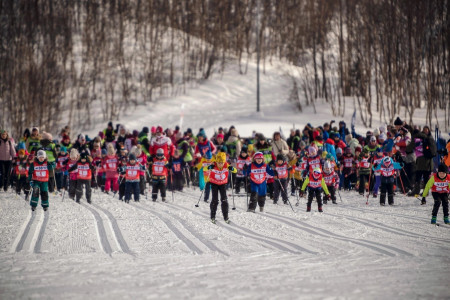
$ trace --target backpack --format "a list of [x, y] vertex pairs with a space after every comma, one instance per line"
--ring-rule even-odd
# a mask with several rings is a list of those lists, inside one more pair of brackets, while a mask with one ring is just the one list
[[423, 139], [423, 145], [422, 143], [423, 149], [423, 153], [424, 157], [429, 158], [434, 158], [437, 154], [437, 153], [436, 145], [433, 140], [430, 140], [430, 138], [425, 138], [427, 139]]

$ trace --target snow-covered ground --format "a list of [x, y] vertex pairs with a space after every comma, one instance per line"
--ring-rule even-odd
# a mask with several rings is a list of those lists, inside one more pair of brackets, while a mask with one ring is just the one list
[[[423, 207], [417, 199], [396, 195], [396, 207], [380, 207], [375, 199], [369, 198], [370, 204], [366, 207], [364, 198], [353, 192], [341, 192], [342, 200], [324, 207], [324, 213], [318, 213], [315, 206], [312, 213], [305, 213], [305, 199], [301, 199], [295, 213], [287, 205], [274, 205], [268, 200], [265, 213], [246, 213], [246, 197], [235, 197], [236, 210], [230, 210], [231, 225], [223, 223], [219, 207], [217, 226], [209, 222], [209, 206], [201, 201], [199, 209], [194, 206], [200, 196], [200, 191], [187, 189], [182, 193], [176, 193], [174, 201], [168, 193], [169, 203], [154, 203], [144, 197], [140, 203], [126, 204], [113, 197], [97, 192], [93, 194], [93, 205], [77, 204], [65, 197], [50, 195], [50, 210], [46, 214], [40, 209], [33, 215], [28, 204], [12, 193], [0, 193], [0, 299], [186, 299], [381, 299], [448, 299], [450, 292], [448, 286], [450, 259], [450, 225], [438, 226], [430, 225], [432, 199]], [[123, 113], [120, 122], [132, 130], [159, 124], [172, 128], [179, 123], [182, 103], [184, 107], [183, 129], [189, 127], [196, 131], [203, 126], [210, 137], [215, 128], [235, 125], [241, 136], [249, 136], [254, 129], [269, 136], [281, 127], [286, 135], [291, 127], [299, 128], [310, 122], [316, 126], [332, 119], [330, 107], [325, 103], [317, 103], [317, 115], [310, 106], [300, 115], [288, 100], [292, 83], [283, 65], [266, 66], [266, 74], [262, 75], [261, 112], [257, 115], [254, 65], [249, 64], [249, 75], [240, 75], [232, 67], [184, 95], [169, 99], [161, 99], [158, 103]], [[349, 125], [353, 109], [352, 101], [348, 101], [346, 114], [343, 118]], [[107, 124], [100, 123], [87, 133], [92, 137]], [[367, 129], [357, 120], [357, 129], [363, 134]], [[438, 218], [442, 224], [442, 210]], [[229, 195], [230, 209], [233, 202]], [[298, 200], [291, 196], [293, 204]]]
[[[88, 205], [83, 198], [81, 205], [65, 197], [50, 195], [51, 208], [47, 214], [40, 209], [33, 215], [22, 198], [15, 197], [12, 193], [0, 193], [0, 299], [78, 299], [84, 297], [100, 299], [191, 299], [325, 299], [415, 299], [448, 298], [450, 226], [442, 224], [438, 227], [429, 224], [431, 204], [420, 206], [418, 200], [397, 195], [395, 207], [380, 207], [375, 199], [369, 198], [369, 206], [365, 205], [365, 199], [354, 192], [341, 192], [342, 200], [325, 206], [324, 213], [318, 213], [313, 204], [313, 213], [305, 213], [305, 198], [295, 207], [296, 197], [290, 197], [296, 213], [287, 205], [274, 205], [268, 200], [265, 213], [246, 213], [246, 197], [235, 197], [236, 210], [230, 210], [231, 224], [223, 223], [219, 207], [217, 226], [209, 222], [209, 206], [201, 200], [199, 208], [194, 207], [200, 195], [200, 190], [185, 189], [183, 193], [175, 193], [173, 202], [169, 192], [168, 203], [152, 202], [144, 197], [140, 203], [125, 204], [112, 196], [97, 192], [93, 194], [93, 205]], [[230, 194], [230, 209], [234, 203]], [[441, 213], [438, 222], [443, 223]]]

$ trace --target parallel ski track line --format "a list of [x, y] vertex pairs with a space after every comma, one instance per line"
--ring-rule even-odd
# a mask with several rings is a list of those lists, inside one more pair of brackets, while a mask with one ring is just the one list
[[[285, 216], [279, 215], [272, 213], [266, 213], [266, 217], [272, 218], [289, 225], [310, 233], [328, 238], [332, 238], [336, 239], [350, 242], [383, 254], [384, 254], [392, 257], [396, 255], [392, 253], [378, 247], [381, 247], [389, 249], [403, 255], [410, 256], [415, 256], [408, 252], [389, 245], [363, 239], [349, 238], [332, 232], [321, 228], [318, 228], [304, 222]], [[301, 227], [296, 224], [284, 219], [288, 219], [297, 223], [305, 227]], [[376, 245], [375, 246], [367, 245], [368, 244]], [[313, 229], [304, 228], [306, 227], [312, 228]]]
[[425, 221], [429, 222], [431, 220], [424, 217], [413, 216], [409, 215], [396, 213], [383, 211], [379, 211], [372, 209], [366, 209], [358, 207], [354, 207], [346, 205], [343, 205], [341, 206], [351, 210], [363, 212], [368, 212], [380, 214], [384, 215], [388, 215], [400, 217], [404, 218], [417, 220], [421, 221]]
[[44, 212], [44, 219], [40, 229], [39, 233], [34, 249], [34, 253], [40, 253], [42, 244], [42, 242], [49, 218], [49, 211], [45, 211], [47, 212]]
[[[318, 253], [302, 247], [296, 244], [283, 240], [277, 238], [269, 237], [263, 235], [246, 228], [238, 225], [232, 222], [232, 223], [228, 225], [222, 227], [240, 236], [245, 236], [248, 238], [252, 239], [268, 244], [277, 249], [286, 252], [297, 254], [304, 252], [311, 254], [317, 255]], [[175, 204], [171, 204], [185, 210], [188, 210], [199, 216], [205, 216], [209, 217], [206, 213], [200, 212]], [[284, 244], [298, 250], [299, 252], [290, 250], [281, 244]], [[194, 197], [193, 195], [187, 194], [186, 195]]]
[[[207, 240], [206, 240], [189, 225], [188, 225], [186, 221], [179, 217], [171, 214], [167, 212], [163, 212], [167, 215], [175, 219], [181, 224], [183, 225], [185, 229], [189, 232], [200, 241], [213, 252], [218, 252], [226, 256], [230, 255], [224, 252], [211, 242]], [[165, 206], [159, 203], [162, 207], [166, 207]], [[179, 208], [173, 207], [177, 209]]]
[[33, 212], [32, 212], [27, 224], [18, 243], [16, 247], [16, 252], [20, 252], [23, 248], [25, 242], [29, 233], [31, 226], [33, 223], [35, 219], [36, 215], [36, 211], [35, 211]]
[[117, 221], [113, 215], [107, 210], [102, 208], [95, 204], [91, 205], [103, 212], [108, 218], [113, 230], [113, 232], [118, 243], [122, 251], [123, 252], [130, 255], [134, 255], [134, 254], [129, 248], [124, 238], [118, 225]]
[[102, 247], [103, 251], [109, 255], [113, 254], [112, 253], [112, 249], [107, 237], [105, 228], [101, 217], [97, 211], [86, 204], [82, 203], [80, 203], [81, 205], [91, 212], [95, 219], [95, 221], [98, 233], [98, 237]]
[[203, 254], [203, 251], [200, 249], [189, 239], [173, 225], [171, 221], [167, 219], [160, 214], [156, 212], [146, 208], [139, 205], [134, 204], [129, 204], [134, 207], [148, 212], [154, 215], [164, 222], [165, 224], [178, 238], [180, 240], [193, 252], [199, 254]]
[[388, 232], [402, 236], [406, 236], [414, 238], [428, 238], [437, 241], [446, 243], [450, 243], [450, 239], [445, 239], [437, 238], [420, 234], [407, 231], [402, 229], [396, 228], [391, 228], [384, 224], [378, 222], [357, 217], [353, 216], [344, 215], [344, 214], [340, 215], [332, 214], [327, 212], [326, 214], [332, 216], [340, 218], [345, 218], [354, 222], [382, 230], [386, 232]]

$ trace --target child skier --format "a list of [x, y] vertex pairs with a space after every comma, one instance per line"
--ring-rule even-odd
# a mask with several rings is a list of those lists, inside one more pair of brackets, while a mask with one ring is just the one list
[[33, 162], [30, 166], [28, 178], [29, 179], [31, 188], [33, 189], [30, 203], [32, 211], [35, 211], [39, 200], [39, 194], [41, 197], [41, 204], [44, 210], [47, 211], [49, 206], [48, 195], [49, 170], [52, 169], [52, 165], [47, 162], [46, 152], [43, 150], [39, 150], [36, 157]]
[[159, 189], [163, 202], [167, 201], [166, 200], [166, 184], [169, 165], [164, 155], [164, 150], [160, 147], [156, 152], [156, 156], [151, 163], [152, 167], [152, 198], [153, 202], [156, 202], [158, 193]]
[[370, 182], [370, 178], [369, 177], [371, 173], [371, 169], [370, 156], [369, 151], [365, 148], [364, 148], [362, 153], [358, 159], [357, 167], [358, 169], [359, 178], [357, 182], [357, 186], [359, 187], [359, 194], [363, 196], [366, 189], [367, 188], [368, 193], [370, 189], [370, 186], [368, 186], [368, 182]]
[[450, 176], [448, 173], [448, 167], [444, 164], [440, 164], [438, 168], [438, 172], [432, 175], [428, 181], [424, 189], [422, 196], [422, 203], [425, 204], [426, 202], [426, 198], [431, 188], [432, 196], [434, 200], [434, 207], [433, 205], [431, 224], [436, 224], [437, 216], [441, 203], [443, 207], [444, 220], [445, 224], [449, 224], [449, 217], [448, 198], [450, 191]]
[[136, 159], [138, 163], [141, 167], [140, 172], [139, 184], [140, 188], [140, 193], [141, 195], [145, 195], [146, 183], [146, 177], [147, 169], [146, 171], [147, 161], [147, 157], [146, 153], [142, 150], [142, 146], [140, 145], [136, 145], [134, 151], [133, 151], [136, 157]]
[[381, 181], [380, 204], [381, 206], [385, 206], [386, 192], [388, 193], [388, 204], [393, 206], [394, 202], [394, 193], [393, 189], [394, 181], [395, 170], [399, 170], [403, 168], [401, 166], [398, 162], [393, 162], [390, 157], [384, 157], [381, 163], [376, 168], [372, 167], [373, 171], [380, 171], [381, 175]]
[[210, 172], [210, 176], [209, 181], [211, 185], [212, 193], [212, 200], [210, 206], [210, 214], [212, 223], [216, 223], [215, 218], [219, 200], [218, 195], [220, 191], [220, 196], [221, 206], [223, 217], [226, 223], [230, 223], [228, 216], [229, 205], [228, 204], [226, 192], [226, 188], [228, 181], [229, 176], [229, 172], [236, 173], [237, 169], [230, 165], [226, 161], [226, 155], [223, 151], [217, 154], [215, 163], [208, 166]]
[[199, 162], [196, 167], [199, 171], [199, 184], [200, 190], [204, 190], [204, 202], [208, 203], [208, 201], [210, 193], [210, 185], [209, 180], [210, 172], [208, 168], [214, 162], [210, 151], [207, 151]]
[[248, 149], [245, 145], [241, 149], [240, 154], [237, 158], [236, 164], [237, 174], [236, 172], [235, 190], [236, 194], [239, 194], [241, 185], [244, 184], [244, 190], [247, 194], [248, 190], [248, 189], [246, 177], [244, 173], [244, 168], [248, 167], [251, 163], [251, 159], [247, 153]]
[[25, 196], [27, 196], [29, 192], [29, 186], [27, 185], [28, 175], [28, 171], [29, 167], [28, 160], [25, 154], [26, 154], [25, 149], [21, 149], [18, 151], [18, 155], [15, 161], [15, 174], [17, 179], [16, 184], [16, 192], [19, 196], [20, 194], [22, 189], [24, 190]]
[[321, 169], [317, 167], [311, 172], [310, 172], [308, 177], [306, 177], [301, 190], [300, 195], [302, 197], [307, 186], [309, 194], [308, 192], [307, 212], [311, 212], [311, 205], [315, 195], [318, 205], [318, 211], [323, 213], [322, 204], [322, 199], [321, 195], [322, 189], [325, 193], [327, 202], [330, 198], [330, 195], [327, 186], [323, 177]]
[[[323, 177], [328, 190], [333, 204], [337, 204], [336, 199], [336, 190], [338, 189], [339, 185], [339, 177], [337, 173], [335, 173], [333, 166], [331, 162], [327, 160], [324, 164], [323, 171], [324, 174]], [[328, 199], [326, 196], [323, 202], [325, 204], [327, 204]]]
[[355, 175], [353, 172], [354, 164], [354, 158], [351, 152], [351, 149], [352, 148], [348, 147], [344, 149], [344, 154], [341, 158], [341, 171], [343, 175], [344, 179], [344, 190], [350, 190], [351, 186], [351, 182], [352, 182]]
[[[381, 184], [381, 172], [379, 171], [375, 171], [374, 174], [375, 182], [373, 188], [373, 197], [376, 198], [378, 194], [378, 190]], [[382, 151], [382, 148], [377, 148], [375, 156], [373, 158], [373, 166], [377, 167], [382, 161], [384, 157], [384, 155]]]
[[274, 172], [269, 166], [264, 163], [264, 156], [262, 152], [256, 152], [253, 158], [253, 162], [245, 170], [246, 176], [250, 176], [250, 187], [251, 192], [250, 201], [247, 212], [253, 212], [254, 214], [257, 204], [258, 204], [260, 208], [260, 212], [264, 211], [267, 189], [267, 185], [266, 181], [267, 177], [267, 173], [274, 177]]
[[76, 198], [76, 202], [79, 203], [82, 196], [83, 190], [84, 185], [87, 203], [91, 204], [91, 183], [92, 175], [94, 168], [92, 164], [91, 165], [92, 158], [88, 156], [87, 152], [80, 153], [80, 158], [78, 162], [68, 169], [69, 172], [77, 170]]
[[56, 159], [55, 180], [56, 178], [57, 191], [60, 192], [61, 190], [66, 188], [67, 177], [66, 170], [66, 166], [65, 162], [69, 159], [69, 155], [67, 153], [66, 147], [61, 145], [59, 153]]
[[124, 201], [126, 185], [125, 175], [126, 174], [121, 172], [124, 168], [125, 170], [128, 163], [128, 157], [124, 156], [122, 156], [118, 164], [118, 170], [117, 168], [118, 174], [118, 181], [119, 189], [118, 191], [119, 195], [119, 199], [120, 201]]
[[125, 202], [128, 203], [131, 199], [131, 194], [133, 193], [135, 202], [139, 202], [140, 190], [140, 172], [143, 168], [143, 166], [137, 163], [136, 157], [134, 153], [129, 153], [129, 161], [125, 167], [122, 167], [122, 173], [125, 177]]
[[176, 191], [181, 191], [183, 190], [184, 178], [184, 171], [183, 173], [184, 165], [184, 158], [181, 157], [180, 154], [179, 150], [175, 150], [172, 159], [172, 167], [170, 171], [172, 189]]
[[276, 165], [275, 163], [271, 163], [271, 167], [274, 171], [275, 176], [274, 177], [275, 182], [274, 183], [274, 197], [273, 204], [277, 204], [278, 199], [281, 191], [281, 195], [284, 204], [288, 204], [287, 188], [288, 182], [289, 184], [288, 178], [289, 172], [291, 168], [288, 165], [285, 160], [285, 157], [281, 153], [277, 155]]
[[[69, 194], [69, 198], [73, 200], [75, 199], [77, 182], [77, 170], [75, 170], [71, 172], [67, 171], [68, 172], [69, 180], [69, 191], [68, 189]], [[78, 149], [72, 148], [70, 152], [69, 158], [65, 163], [66, 167], [64, 168], [67, 170], [69, 169], [77, 163], [79, 158], [79, 154], [77, 150]]]
[[118, 178], [119, 177], [117, 169], [118, 168], [119, 160], [115, 153], [115, 150], [113, 144], [108, 144], [107, 149], [107, 154], [105, 158], [103, 160], [103, 169], [105, 173], [105, 193], [109, 194], [108, 193], [112, 185], [112, 190], [113, 190], [115, 194], [119, 189]]

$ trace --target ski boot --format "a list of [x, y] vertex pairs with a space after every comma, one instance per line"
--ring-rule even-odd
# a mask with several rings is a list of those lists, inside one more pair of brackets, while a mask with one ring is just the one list
[[320, 205], [318, 208], [318, 212], [322, 213], [323, 211], [322, 207]]
[[216, 222], [215, 218], [211, 218], [211, 223], [216, 224]]
[[427, 198], [423, 197], [422, 196], [421, 205], [425, 205], [426, 203], [426, 199]]
[[264, 207], [258, 207], [260, 208], [260, 212], [264, 212]]
[[43, 207], [44, 212], [47, 211], [48, 211], [48, 207]]
[[337, 204], [336, 199], [332, 200], [333, 205], [334, 204]]
[[224, 220], [226, 222], [224, 223], [230, 224], [230, 220], [228, 218]]
[[306, 212], [310, 212], [311, 210], [311, 206], [307, 206], [307, 208]]
[[432, 216], [431, 220], [431, 224], [436, 224], [437, 220], [437, 217], [436, 216]]
[[33, 211], [37, 210], [35, 209], [37, 208], [32, 206], [31, 209]]
[[255, 209], [250, 209], [250, 208], [246, 211], [248, 212], [255, 213]]
[[162, 202], [166, 202], [166, 197], [162, 197]]
[[446, 224], [450, 224], [449, 217], [448, 216], [444, 216], [444, 223]]
[[377, 194], [375, 193], [373, 193], [373, 198], [377, 198]]

